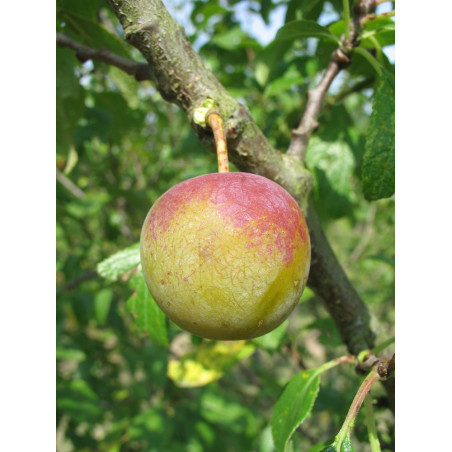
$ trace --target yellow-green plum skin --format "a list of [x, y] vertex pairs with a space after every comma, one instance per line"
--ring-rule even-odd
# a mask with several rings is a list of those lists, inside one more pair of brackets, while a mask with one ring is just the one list
[[140, 246], [142, 268], [147, 285], [154, 299], [169, 318], [182, 328], [198, 336], [211, 339], [232, 340], [248, 339], [263, 335], [280, 325], [289, 315], [297, 304], [307, 281], [310, 264], [310, 240], [307, 226], [300, 208], [288, 192], [271, 180], [251, 173], [232, 172], [207, 174], [187, 180], [175, 186], [162, 195], [151, 208], [143, 224]]

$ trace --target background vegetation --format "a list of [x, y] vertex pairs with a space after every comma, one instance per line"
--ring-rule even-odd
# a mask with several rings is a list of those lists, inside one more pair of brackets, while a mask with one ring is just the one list
[[[162, 319], [157, 326], [136, 318], [143, 287], [133, 270], [123, 266], [115, 273], [98, 274], [98, 264], [113, 254], [137, 244], [143, 219], [153, 202], [170, 187], [190, 177], [216, 171], [216, 157], [203, 148], [182, 111], [163, 100], [151, 82], [139, 81], [117, 68], [95, 60], [79, 61], [73, 49], [57, 47], [57, 451], [274, 451], [270, 423], [275, 402], [288, 380], [302, 369], [316, 367], [347, 352], [329, 315], [312, 291], [307, 289], [291, 317], [275, 332], [247, 343], [229, 344], [207, 342], [191, 336]], [[330, 89], [319, 118], [319, 127], [309, 144], [306, 163], [314, 176], [314, 201], [329, 241], [361, 297], [366, 301], [376, 321], [380, 342], [394, 335], [394, 197], [370, 201], [364, 198], [361, 174], [366, 140], [377, 80], [375, 68], [358, 53]], [[269, 50], [241, 19], [247, 9], [267, 23], [278, 8], [284, 12], [284, 22], [300, 19], [317, 21], [339, 36], [343, 30], [341, 1], [277, 2], [194, 1], [181, 3], [187, 36], [227, 90], [249, 108], [255, 120], [275, 148], [285, 151], [305, 105], [307, 89], [317, 84], [335, 46], [323, 39], [295, 39], [276, 51]], [[331, 442], [341, 425], [361, 379], [351, 366], [341, 366], [325, 374], [312, 414], [295, 433], [290, 448], [312, 452]], [[121, 27], [106, 2], [57, 0], [57, 31], [93, 49], [106, 48], [118, 55], [145, 63], [143, 57], [124, 41]], [[384, 388], [376, 386], [373, 395], [377, 405], [377, 425], [383, 449], [393, 450], [394, 417], [385, 404]], [[385, 17], [377, 34], [369, 30], [366, 45], [390, 73], [394, 68], [381, 49], [394, 43], [394, 31]], [[358, 422], [353, 437], [356, 451], [368, 451], [366, 427]]]

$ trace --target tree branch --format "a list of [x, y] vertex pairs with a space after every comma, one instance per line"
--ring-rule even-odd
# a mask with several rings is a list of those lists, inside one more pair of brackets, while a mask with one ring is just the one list
[[[150, 66], [152, 78], [164, 99], [177, 105], [184, 110], [200, 140], [207, 149], [215, 152], [215, 144], [210, 128], [196, 125], [193, 120], [194, 111], [208, 98], [212, 99], [224, 122], [230, 158], [240, 170], [259, 174], [275, 181], [285, 188], [299, 203], [306, 215], [311, 237], [312, 253], [311, 271], [308, 284], [323, 301], [334, 319], [343, 340], [352, 354], [358, 354], [361, 350], [373, 347], [374, 333], [370, 324], [370, 315], [366, 306], [353, 287], [335, 256], [323, 232], [313, 206], [309, 204], [309, 195], [312, 184], [312, 176], [305, 168], [303, 162], [292, 155], [281, 154], [272, 147], [252, 118], [247, 108], [237, 102], [218, 81], [191, 46], [182, 28], [170, 15], [160, 0], [107, 0], [123, 27], [126, 39], [144, 55]], [[332, 68], [324, 83], [331, 84], [330, 78], [336, 70]]]
[[334, 79], [343, 67], [349, 64], [349, 59], [342, 50], [338, 49], [332, 54], [330, 62], [320, 82], [316, 88], [307, 91], [308, 101], [301, 121], [298, 127], [292, 131], [292, 136], [290, 145], [288, 149], [287, 154], [295, 157], [303, 161], [305, 160], [306, 150], [308, 142], [312, 132], [318, 127], [317, 119], [321, 108], [324, 97]]
[[85, 193], [75, 184], [69, 179], [57, 168], [56, 169], [56, 177], [57, 181], [61, 183], [72, 195], [79, 199], [84, 199], [85, 195]]
[[[303, 161], [305, 160], [307, 145], [312, 132], [318, 127], [317, 119], [325, 96], [334, 79], [343, 68], [347, 67], [350, 63], [349, 57], [351, 50], [359, 44], [358, 37], [362, 22], [364, 18], [369, 17], [369, 13], [374, 11], [376, 6], [375, 0], [360, 0], [354, 4], [353, 12], [354, 12], [352, 32], [350, 37], [348, 28], [341, 42], [341, 46], [332, 53], [329, 64], [323, 75], [322, 79], [314, 89], [308, 90], [307, 95], [307, 104], [302, 118], [297, 128], [292, 131], [292, 138], [287, 153]], [[348, 15], [348, 10], [344, 14]]]
[[56, 43], [61, 47], [66, 47], [74, 50], [79, 61], [83, 63], [89, 60], [98, 61], [114, 66], [124, 71], [128, 74], [134, 76], [137, 81], [151, 80], [151, 72], [148, 64], [138, 63], [134, 61], [117, 55], [105, 49], [96, 50], [81, 44], [62, 33], [56, 33]]

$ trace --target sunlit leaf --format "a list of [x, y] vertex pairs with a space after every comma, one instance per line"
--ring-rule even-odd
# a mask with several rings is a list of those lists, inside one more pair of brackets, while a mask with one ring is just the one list
[[86, 355], [82, 350], [74, 349], [70, 349], [59, 347], [57, 347], [56, 352], [56, 359], [59, 360], [75, 361], [80, 362], [85, 360], [86, 359]]
[[288, 49], [287, 43], [283, 41], [279, 42], [273, 42], [259, 52], [256, 57], [255, 64], [254, 74], [257, 81], [261, 86], [265, 86], [265, 85], [271, 78], [272, 71], [273, 73], [277, 65]]
[[292, 46], [293, 41], [298, 39], [315, 38], [319, 38], [337, 43], [339, 42], [338, 38], [326, 28], [313, 21], [299, 20], [287, 23], [279, 29], [274, 40], [266, 47], [257, 54], [255, 65], [255, 78], [261, 86], [265, 86], [270, 78], [270, 74], [274, 72], [276, 64], [281, 60], [284, 55]]
[[294, 376], [289, 382], [275, 404], [271, 423], [274, 442], [277, 452], [284, 452], [288, 441], [298, 426], [304, 421], [311, 411], [318, 393], [320, 384], [320, 374], [319, 369], [310, 369]]
[[103, 277], [111, 281], [115, 281], [117, 280], [126, 273], [135, 268], [140, 262], [140, 255], [139, 242], [114, 254], [101, 262], [97, 266], [97, 272]]
[[288, 324], [287, 320], [280, 325], [280, 326], [266, 334], [257, 338], [253, 339], [253, 343], [262, 348], [269, 350], [274, 350], [278, 349], [285, 336], [287, 330]]
[[168, 375], [178, 387], [192, 387], [203, 386], [219, 379], [239, 361], [248, 357], [254, 352], [255, 348], [253, 345], [244, 341], [238, 341], [236, 342], [203, 342], [192, 352], [186, 354], [177, 360], [170, 361], [168, 369]]
[[285, 41], [293, 41], [293, 40], [311, 37], [324, 39], [335, 42], [339, 44], [340, 42], [338, 38], [326, 28], [314, 21], [302, 20], [296, 20], [286, 24], [278, 30], [275, 39], [276, 42]]
[[243, 39], [247, 37], [247, 33], [243, 32], [240, 27], [235, 27], [228, 30], [224, 33], [215, 35], [210, 41], [210, 43], [215, 45], [223, 49], [228, 50], [232, 50], [238, 47]]

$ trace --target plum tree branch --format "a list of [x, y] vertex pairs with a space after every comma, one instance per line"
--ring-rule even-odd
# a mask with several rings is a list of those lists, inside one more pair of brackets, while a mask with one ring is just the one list
[[89, 60], [102, 62], [116, 67], [122, 70], [128, 74], [134, 76], [137, 81], [151, 80], [151, 72], [148, 64], [142, 63], [138, 63], [133, 60], [119, 56], [106, 49], [96, 50], [81, 44], [64, 34], [56, 32], [56, 43], [61, 47], [65, 47], [74, 50], [79, 61], [83, 63]]
[[[318, 116], [322, 106], [323, 101], [328, 90], [334, 80], [341, 70], [347, 67], [350, 63], [349, 57], [351, 50], [359, 44], [358, 39], [362, 21], [369, 16], [369, 13], [374, 11], [376, 5], [375, 0], [360, 0], [354, 4], [353, 13], [353, 26], [349, 24], [348, 16], [349, 14], [348, 7], [344, 12], [345, 16], [345, 37], [342, 39], [340, 47], [332, 53], [329, 64], [323, 75], [321, 80], [315, 88], [308, 90], [307, 95], [307, 103], [301, 120], [297, 128], [293, 130], [290, 144], [288, 149], [287, 154], [304, 161], [309, 140], [312, 133], [318, 126]], [[343, 5], [348, 5], [348, 0], [346, 0]]]
[[[334, 319], [343, 340], [352, 354], [372, 347], [375, 335], [371, 325], [369, 311], [349, 280], [333, 252], [324, 234], [309, 196], [312, 184], [312, 177], [301, 160], [292, 155], [282, 154], [273, 148], [254, 121], [249, 111], [227, 92], [193, 49], [182, 28], [170, 15], [160, 0], [107, 0], [123, 27], [126, 40], [140, 51], [148, 61], [153, 81], [164, 99], [178, 105], [187, 115], [202, 144], [211, 151], [215, 153], [215, 144], [211, 129], [197, 124], [193, 120], [194, 113], [207, 99], [211, 99], [223, 119], [230, 158], [239, 170], [259, 174], [275, 181], [285, 188], [299, 203], [306, 215], [311, 237], [312, 251], [312, 264], [308, 284], [323, 302]], [[331, 75], [336, 71], [331, 68]]]
[[56, 169], [56, 177], [57, 181], [61, 183], [72, 195], [79, 199], [84, 199], [86, 194], [63, 173], [57, 168]]
[[308, 142], [312, 132], [318, 127], [317, 119], [321, 108], [324, 97], [330, 86], [333, 81], [342, 68], [346, 66], [349, 62], [348, 58], [341, 49], [337, 49], [332, 55], [330, 62], [319, 84], [314, 89], [308, 90], [307, 95], [308, 101], [303, 116], [299, 125], [296, 129], [292, 130], [292, 138], [288, 149], [287, 154], [304, 161]]

